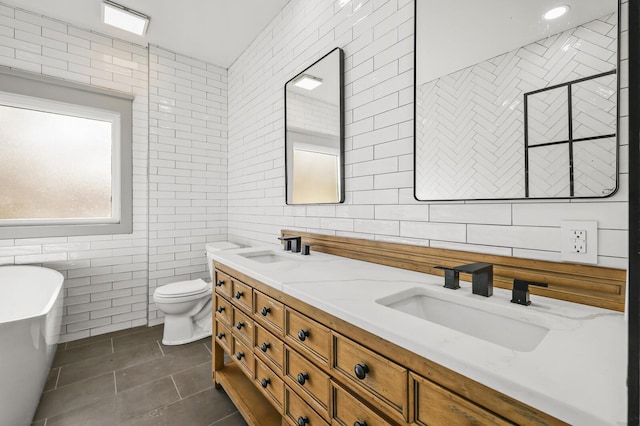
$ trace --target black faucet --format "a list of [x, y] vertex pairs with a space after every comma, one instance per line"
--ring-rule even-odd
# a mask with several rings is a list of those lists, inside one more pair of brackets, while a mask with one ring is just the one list
[[444, 270], [445, 283], [444, 286], [445, 288], [454, 289], [460, 289], [459, 282], [459, 272], [451, 268], [440, 266], [435, 266], [436, 269], [440, 269]]
[[529, 285], [534, 285], [542, 287], [548, 287], [548, 284], [544, 283], [514, 279], [513, 284], [512, 297], [511, 302], [527, 306], [531, 304], [530, 297], [529, 289]]
[[284, 242], [284, 250], [291, 250], [292, 252], [299, 253], [301, 250], [301, 237], [299, 236], [292, 236], [290, 237], [278, 237], [278, 239]]
[[472, 293], [475, 294], [487, 297], [492, 296], [493, 292], [493, 265], [488, 263], [478, 262], [479, 263], [474, 263], [451, 268], [454, 271], [468, 273], [472, 274]]

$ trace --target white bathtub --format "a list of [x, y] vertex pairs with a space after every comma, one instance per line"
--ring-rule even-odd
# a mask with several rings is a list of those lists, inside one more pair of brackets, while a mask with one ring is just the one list
[[60, 333], [62, 313], [63, 277], [58, 271], [36, 266], [1, 266], [0, 274], [0, 424], [8, 426], [22, 426], [31, 424], [55, 354]]

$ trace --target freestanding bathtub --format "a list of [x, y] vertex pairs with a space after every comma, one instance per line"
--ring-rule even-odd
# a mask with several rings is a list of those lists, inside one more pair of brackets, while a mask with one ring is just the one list
[[22, 426], [31, 424], [55, 354], [59, 337], [62, 316], [63, 276], [55, 270], [34, 266], [0, 266], [0, 424], [8, 426]]

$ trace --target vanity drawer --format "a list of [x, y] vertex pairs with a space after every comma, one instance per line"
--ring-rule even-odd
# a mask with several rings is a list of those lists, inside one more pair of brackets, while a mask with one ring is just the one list
[[300, 346], [322, 360], [324, 364], [328, 366], [331, 346], [331, 333], [326, 327], [307, 317], [288, 308], [286, 309], [285, 336], [288, 341]]
[[323, 372], [302, 356], [287, 346], [285, 346], [285, 367], [284, 376], [288, 386], [289, 386], [301, 395], [307, 395], [311, 398], [305, 398], [311, 406], [327, 420], [330, 420], [329, 406], [331, 397], [330, 377]]
[[231, 277], [223, 273], [216, 269], [215, 274], [214, 287], [216, 292], [225, 296], [229, 298], [231, 297], [232, 287], [232, 281], [233, 281]]
[[268, 296], [258, 291], [254, 291], [254, 315], [262, 321], [275, 332], [279, 335], [283, 335], [284, 323], [284, 305]]
[[237, 362], [245, 373], [250, 379], [254, 379], [254, 356], [252, 351], [239, 339], [234, 337], [233, 340], [234, 344], [233, 348], [233, 354], [232, 356], [233, 360]]
[[237, 309], [233, 309], [234, 313], [234, 320], [232, 328], [232, 332], [235, 336], [240, 338], [244, 340], [248, 347], [253, 348], [254, 344], [254, 336], [255, 328], [253, 320], [249, 316], [245, 314], [241, 311]]
[[332, 381], [333, 407], [333, 417], [334, 423], [345, 426], [350, 426], [356, 424], [371, 426], [386, 426], [391, 423], [384, 419], [353, 396], [347, 391]]
[[220, 295], [216, 294], [215, 297], [215, 317], [219, 320], [224, 323], [228, 326], [231, 326], [232, 322], [233, 310], [230, 303]]
[[232, 333], [223, 323], [218, 320], [215, 321], [214, 337], [215, 341], [222, 347], [225, 353], [231, 354], [233, 349], [233, 342]]
[[252, 287], [249, 286], [239, 281], [235, 280], [233, 282], [232, 301], [235, 305], [247, 310], [247, 312], [253, 312], [252, 303], [253, 299], [252, 294]]
[[256, 344], [255, 352], [259, 354], [263, 358], [270, 362], [274, 368], [280, 372], [283, 370], [284, 356], [284, 343], [279, 339], [274, 336], [260, 325], [256, 324], [255, 340]]
[[285, 401], [284, 408], [285, 418], [290, 425], [323, 426], [328, 426], [329, 424], [307, 404], [293, 391], [287, 386], [285, 386]]
[[260, 390], [269, 397], [281, 413], [282, 411], [284, 400], [284, 383], [280, 377], [275, 373], [264, 363], [257, 357], [255, 359], [255, 381]]
[[454, 426], [483, 425], [513, 425], [480, 407], [426, 379], [411, 373], [410, 377], [413, 394], [415, 425], [425, 425], [444, 424]]
[[379, 398], [394, 408], [406, 420], [408, 415], [407, 398], [408, 372], [405, 368], [381, 356], [338, 334], [334, 334], [334, 356], [332, 369], [346, 377], [352, 382], [372, 392], [373, 396]]

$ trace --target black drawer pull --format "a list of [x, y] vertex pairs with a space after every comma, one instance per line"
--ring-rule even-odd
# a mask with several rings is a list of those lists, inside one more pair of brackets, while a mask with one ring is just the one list
[[245, 356], [243, 352], [238, 352], [236, 355], [236, 359], [239, 360], [240, 360]]
[[298, 331], [298, 337], [300, 341], [305, 341], [306, 339], [310, 334], [311, 333], [307, 330], [302, 330], [302, 329]]
[[264, 317], [265, 316], [272, 311], [271, 310], [269, 307], [264, 307], [261, 309], [261, 313]]
[[304, 385], [309, 378], [309, 375], [306, 373], [299, 373], [297, 377], [297, 380], [299, 384], [304, 386]]
[[369, 371], [368, 365], [364, 364], [356, 364], [354, 367], [354, 372], [357, 378], [361, 380], [363, 380], [366, 376], [366, 375]]
[[219, 313], [222, 313], [225, 309], [225, 307], [221, 306], [220, 305], [217, 309], [218, 314]]
[[271, 345], [272, 344], [264, 342], [266, 343], [262, 343], [260, 347], [261, 350], [266, 353], [267, 351], [271, 346]]
[[244, 294], [243, 292], [239, 291], [238, 290], [235, 294], [235, 298], [238, 299], [240, 299]]
[[223, 280], [217, 280], [216, 285], [218, 287], [223, 286], [225, 283], [225, 281]]
[[225, 337], [225, 333], [220, 332], [217, 334], [217, 338], [220, 339], [224, 338]]
[[263, 378], [261, 381], [261, 385], [263, 388], [267, 388], [267, 387], [270, 383], [271, 382], [270, 379], [267, 378]]
[[236, 324], [236, 328], [239, 330], [241, 330], [244, 325], [245, 327], [245, 323], [243, 322], [239, 322]]
[[301, 417], [298, 417], [297, 422], [298, 426], [304, 426], [309, 423], [309, 421], [308, 417], [304, 416], [306, 417], [299, 416]]
[[365, 421], [356, 421], [353, 426], [367, 426], [367, 422]]

